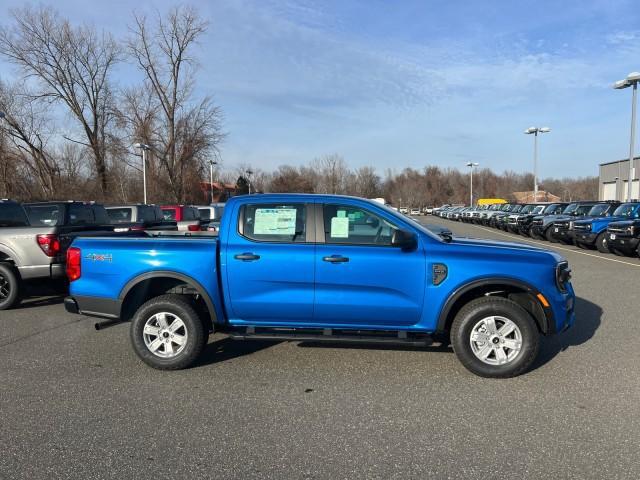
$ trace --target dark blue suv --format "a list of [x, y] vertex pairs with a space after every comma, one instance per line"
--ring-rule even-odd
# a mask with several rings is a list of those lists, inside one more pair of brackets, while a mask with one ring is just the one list
[[[640, 203], [635, 202], [620, 204], [611, 214], [603, 216], [595, 216], [574, 222], [574, 240], [576, 245], [581, 248], [594, 248], [603, 253], [611, 252], [608, 245], [607, 228], [612, 222], [628, 220], [638, 218], [640, 210]], [[604, 210], [602, 204], [597, 206]], [[609, 207], [608, 212], [612, 211]]]

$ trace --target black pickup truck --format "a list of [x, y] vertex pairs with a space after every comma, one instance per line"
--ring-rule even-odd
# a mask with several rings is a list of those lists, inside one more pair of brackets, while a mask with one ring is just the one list
[[165, 220], [164, 215], [161, 208], [157, 205], [137, 204], [107, 206], [106, 209], [110, 222], [114, 227], [115, 232], [155, 231], [177, 231], [178, 227], [176, 221]]

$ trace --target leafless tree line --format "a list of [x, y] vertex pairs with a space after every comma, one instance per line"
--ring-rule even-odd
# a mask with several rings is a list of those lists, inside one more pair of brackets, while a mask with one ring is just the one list
[[[419, 207], [449, 203], [469, 204], [470, 174], [457, 169], [428, 166], [420, 170], [407, 168], [399, 172], [388, 170], [382, 178], [373, 167], [363, 167], [351, 169], [340, 155], [327, 155], [314, 160], [308, 165], [298, 167], [287, 165], [281, 166], [272, 172], [258, 172], [253, 182], [258, 190], [270, 192], [296, 192], [346, 194], [372, 198], [382, 197], [388, 202], [397, 206]], [[499, 175], [488, 169], [482, 169], [474, 172], [474, 197], [514, 199], [513, 192], [529, 191], [533, 190], [533, 176], [529, 174], [519, 174], [509, 170]], [[564, 200], [598, 199], [598, 177], [546, 179], [539, 182], [540, 188], [558, 196]]]
[[[41, 199], [79, 196], [108, 201], [139, 201], [141, 162], [131, 147], [135, 141], [151, 145], [147, 168], [151, 200], [187, 201], [199, 193], [199, 182], [206, 167], [206, 161], [216, 152], [223, 137], [221, 112], [210, 96], [199, 97], [194, 88], [197, 65], [193, 56], [193, 48], [207, 29], [207, 23], [190, 7], [176, 7], [163, 16], [158, 13], [151, 18], [137, 14], [133, 15], [127, 39], [116, 39], [109, 33], [88, 25], [73, 25], [49, 7], [28, 7], [11, 11], [9, 23], [0, 26], [0, 55], [15, 65], [17, 78], [10, 82], [0, 78], [0, 112], [4, 112], [4, 120], [0, 119], [0, 196]], [[115, 80], [116, 67], [127, 63], [137, 69], [140, 78], [139, 85], [124, 87]]]

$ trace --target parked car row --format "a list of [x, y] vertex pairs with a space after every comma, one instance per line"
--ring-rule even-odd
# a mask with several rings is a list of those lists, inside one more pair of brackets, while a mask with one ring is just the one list
[[450, 206], [434, 210], [434, 215], [453, 220], [496, 228], [524, 236], [555, 243], [572, 244], [583, 249], [596, 249], [603, 253], [612, 253], [622, 256], [640, 256], [640, 201], [634, 200], [629, 202], [607, 201], [589, 201], [519, 204], [508, 203], [475, 207], [459, 206]]
[[68, 247], [76, 237], [115, 236], [132, 236], [159, 233], [184, 232], [191, 235], [212, 232], [217, 233], [224, 204], [218, 204], [201, 206], [167, 205], [162, 206], [139, 204], [106, 206], [92, 202], [66, 201], [34, 202], [21, 203], [3, 198], [0, 202], [0, 311], [18, 304], [24, 292], [24, 282], [38, 279], [52, 282], [64, 288], [66, 284], [65, 260]]

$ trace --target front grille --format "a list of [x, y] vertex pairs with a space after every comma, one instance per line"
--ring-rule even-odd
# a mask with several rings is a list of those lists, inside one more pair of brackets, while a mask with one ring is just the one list
[[579, 231], [586, 231], [590, 230], [587, 225], [577, 224], [574, 225], [574, 230]]
[[569, 222], [558, 222], [553, 225], [557, 228], [568, 229], [569, 227]]
[[541, 219], [535, 219], [537, 220], [533, 220], [532, 225], [537, 226], [542, 226], [543, 224], [543, 220]]
[[628, 227], [608, 227], [607, 230], [610, 234], [611, 233], [622, 235], [629, 235], [630, 233]]

